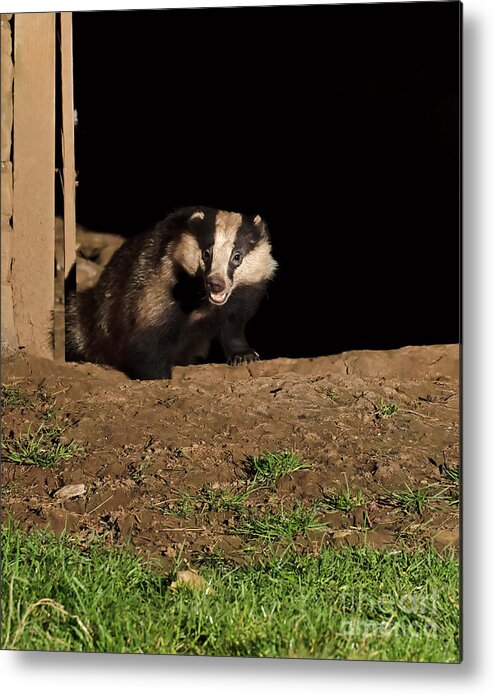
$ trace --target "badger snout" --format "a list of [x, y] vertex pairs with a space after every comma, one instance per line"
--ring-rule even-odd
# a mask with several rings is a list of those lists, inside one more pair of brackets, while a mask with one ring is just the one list
[[209, 295], [210, 301], [215, 304], [220, 305], [226, 303], [230, 293], [230, 291], [222, 277], [216, 275], [212, 275], [207, 279], [206, 284]]
[[220, 293], [224, 292], [226, 288], [225, 283], [221, 277], [215, 276], [210, 276], [207, 281], [208, 290], [212, 293]]

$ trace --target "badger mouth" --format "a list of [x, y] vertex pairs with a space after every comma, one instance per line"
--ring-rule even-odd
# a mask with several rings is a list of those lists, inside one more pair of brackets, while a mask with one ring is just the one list
[[215, 293], [211, 292], [209, 294], [209, 298], [212, 303], [216, 305], [224, 305], [227, 301], [230, 295], [230, 290], [225, 290], [222, 292]]

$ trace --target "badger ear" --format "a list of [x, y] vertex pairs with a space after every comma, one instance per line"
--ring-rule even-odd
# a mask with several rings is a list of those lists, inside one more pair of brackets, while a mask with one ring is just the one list
[[204, 212], [200, 210], [197, 210], [191, 214], [189, 218], [189, 221], [194, 221], [192, 220], [198, 219], [203, 220], [205, 216], [205, 214]]
[[201, 215], [202, 213], [195, 207], [191, 206], [177, 209], [168, 215], [164, 221], [168, 229], [174, 232], [178, 232], [186, 229], [190, 220], [196, 215]]
[[256, 215], [253, 219], [253, 224], [260, 237], [267, 237], [268, 235], [268, 231], [267, 226], [263, 219], [262, 219], [260, 215]]

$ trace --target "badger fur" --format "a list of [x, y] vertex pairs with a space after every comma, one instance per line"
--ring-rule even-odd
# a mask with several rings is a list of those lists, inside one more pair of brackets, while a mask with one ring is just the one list
[[190, 364], [207, 357], [212, 339], [218, 338], [229, 364], [237, 364], [258, 359], [258, 355], [249, 345], [245, 336], [245, 326], [255, 313], [265, 292], [267, 283], [273, 277], [277, 264], [271, 254], [271, 246], [266, 223], [258, 216], [254, 217], [202, 207], [181, 208], [151, 229], [127, 241], [116, 251], [94, 287], [69, 297], [67, 307], [66, 353], [69, 360], [97, 362], [114, 366], [139, 379], [170, 378], [172, 366]]

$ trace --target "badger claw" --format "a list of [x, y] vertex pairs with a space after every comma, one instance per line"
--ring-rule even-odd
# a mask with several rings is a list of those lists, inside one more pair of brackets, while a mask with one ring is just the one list
[[236, 354], [229, 358], [228, 364], [232, 366], [237, 366], [241, 364], [248, 363], [256, 361], [259, 361], [260, 358], [258, 353], [252, 350], [249, 350], [244, 352]]

